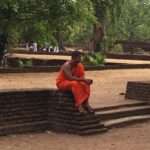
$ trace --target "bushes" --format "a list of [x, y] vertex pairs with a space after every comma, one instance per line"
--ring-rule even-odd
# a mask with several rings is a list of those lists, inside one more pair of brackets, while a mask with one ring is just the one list
[[86, 65], [100, 65], [104, 64], [105, 57], [102, 53], [98, 52], [96, 53], [91, 53], [85, 54], [82, 58], [82, 62]]
[[18, 66], [22, 68], [23, 67], [32, 67], [32, 60], [18, 60]]

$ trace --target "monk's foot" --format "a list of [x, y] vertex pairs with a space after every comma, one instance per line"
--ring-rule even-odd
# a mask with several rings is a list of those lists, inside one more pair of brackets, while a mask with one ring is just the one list
[[85, 107], [80, 106], [79, 105], [78, 110], [81, 114], [87, 114], [87, 111], [83, 108]]
[[84, 108], [90, 113], [94, 113], [94, 111], [90, 105], [88, 104], [89, 105], [84, 105]]

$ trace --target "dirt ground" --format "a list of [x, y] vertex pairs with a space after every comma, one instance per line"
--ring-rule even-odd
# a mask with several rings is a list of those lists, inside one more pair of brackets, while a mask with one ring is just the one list
[[[70, 56], [58, 55], [42, 55], [26, 54], [20, 54], [15, 53], [11, 54], [7, 54], [9, 57], [14, 58], [21, 58], [32, 59], [47, 60], [55, 59], [58, 60], [56, 59], [61, 60], [59, 59], [64, 60], [69, 60], [70, 58]], [[150, 64], [150, 61], [144, 60], [134, 60], [118, 59], [112, 59], [109, 58], [105, 59], [105, 62], [110, 63], [119, 63], [134, 64]]]
[[[133, 125], [125, 128], [117, 129], [113, 129], [108, 132], [104, 134], [82, 137], [73, 135], [53, 133], [51, 132], [39, 134], [15, 135], [8, 136], [4, 137], [0, 137], [0, 150], [85, 150], [83, 149], [90, 150], [136, 150], [150, 150], [150, 122], [142, 123], [143, 124]], [[118, 70], [96, 71], [90, 71], [86, 72], [87, 77], [93, 79], [94, 83], [91, 88], [92, 94], [91, 92], [90, 102], [93, 107], [99, 107], [121, 103], [129, 102], [132, 100], [125, 100], [123, 96], [119, 93], [125, 93], [127, 81], [150, 81], [150, 69], [138, 69], [132, 70], [128, 70]], [[0, 74], [0, 89], [8, 89], [41, 88], [55, 88], [55, 79], [58, 73], [28, 73], [24, 74]]]

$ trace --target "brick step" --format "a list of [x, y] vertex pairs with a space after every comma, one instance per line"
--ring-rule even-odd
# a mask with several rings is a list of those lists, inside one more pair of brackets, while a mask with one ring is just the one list
[[48, 118], [51, 119], [55, 119], [55, 118], [63, 120], [78, 121], [76, 122], [85, 123], [83, 122], [89, 123], [93, 121], [94, 122], [99, 122], [100, 120], [100, 118], [99, 117], [94, 115], [92, 116], [93, 115], [86, 116], [82, 117], [84, 116], [79, 117], [81, 116], [77, 117], [79, 116], [69, 116], [61, 114], [56, 114], [54, 113], [52, 114], [53, 113], [49, 114]]
[[137, 115], [146, 114], [150, 114], [150, 107], [149, 105], [147, 106], [139, 106], [126, 108], [122, 108], [114, 110], [103, 111], [97, 112], [96, 111], [96, 115], [100, 117], [101, 120], [106, 120], [115, 119], [119, 118], [132, 116]]
[[56, 121], [62, 123], [60, 122], [65, 123], [76, 125], [81, 125], [79, 126], [86, 125], [88, 124], [89, 125], [95, 124], [99, 124], [100, 122], [100, 120], [94, 119], [90, 120], [92, 119], [89, 120], [79, 121], [75, 119], [69, 120], [71, 119], [66, 120], [68, 119], [63, 119], [58, 117], [56, 118], [51, 118], [49, 121], [50, 123], [54, 121]]
[[[11, 97], [15, 97], [18, 98], [27, 96], [27, 97], [31, 96], [32, 97], [37, 96], [37, 92], [38, 94], [38, 96], [41, 97], [45, 97], [49, 95], [50, 90], [48, 89], [40, 89], [36, 88], [38, 89], [23, 89], [17, 90], [19, 89], [14, 90], [16, 89], [1, 90], [0, 92], [1, 98], [3, 96], [7, 98], [10, 98], [10, 96], [9, 97], [8, 92], [11, 96]], [[52, 93], [52, 90], [51, 91]]]
[[[127, 108], [135, 106], [145, 106], [149, 104], [148, 102], [131, 102], [133, 103], [129, 103], [112, 106], [108, 106], [99, 108], [94, 108], [94, 109], [96, 112], [101, 111], [110, 110], [122, 108], [128, 107]], [[51, 103], [51, 106], [55, 106], [56, 111], [57, 110], [61, 110], [64, 111], [62, 110], [67, 111], [76, 111], [76, 109], [74, 105], [75, 104], [69, 103], [71, 104], [67, 103], [54, 103], [56, 104]]]
[[25, 96], [21, 95], [16, 96], [18, 95], [14, 96], [16, 95], [12, 96], [10, 93], [11, 97], [8, 95], [9, 96], [4, 96], [0, 95], [1, 97], [1, 103], [5, 102], [6, 101], [10, 101], [11, 102], [15, 101], [20, 102], [25, 101], [30, 102], [28, 101], [32, 102], [31, 99], [34, 101], [43, 100], [41, 99], [45, 100], [47, 100], [45, 99], [49, 96], [39, 96], [39, 94], [37, 98], [37, 95], [32, 96], [28, 95]]
[[74, 113], [78, 112], [77, 108], [73, 107], [64, 107], [56, 105], [55, 104], [54, 110], [59, 111], [63, 111], [72, 113], [76, 112]]
[[66, 128], [68, 129], [66, 129], [58, 127], [55, 127], [55, 129], [54, 127], [52, 131], [60, 133], [66, 133], [73, 134], [82, 135], [80, 136], [88, 135], [99, 134], [107, 131], [107, 128], [103, 127], [105, 128], [94, 129], [90, 129], [83, 131], [78, 131], [71, 129]]
[[74, 108], [75, 107], [75, 103], [71, 102], [56, 102], [58, 103], [54, 102], [56, 103], [50, 102], [48, 102], [49, 105], [54, 107], [55, 106], [68, 107], [73, 107]]
[[114, 109], [126, 108], [138, 106], [145, 106], [150, 104], [147, 102], [141, 102], [135, 101], [137, 102], [131, 102], [129, 103], [116, 105], [103, 107], [98, 108], [94, 108], [94, 109], [96, 112], [101, 111], [113, 110]]
[[53, 113], [52, 114], [54, 113], [58, 115], [60, 114], [65, 115], [67, 115], [70, 116], [68, 115], [73, 116], [83, 116], [80, 112], [74, 111], [75, 112], [64, 111], [60, 110], [62, 111], [54, 109], [49, 109], [49, 114]]
[[18, 111], [19, 110], [11, 111], [12, 110], [8, 111], [3, 111], [0, 115], [0, 117], [3, 116], [1, 117], [6, 116], [21, 115], [23, 116], [28, 115], [35, 114], [48, 113], [48, 111], [43, 109], [39, 110], [41, 109], [37, 110], [39, 109], [34, 110], [30, 109], [29, 110], [27, 109], [28, 110]]
[[104, 127], [105, 128], [95, 129], [89, 129], [85, 131], [84, 131], [77, 133], [82, 136], [93, 135], [103, 133], [105, 133], [108, 129]]
[[43, 121], [47, 120], [47, 118], [44, 114], [44, 116], [40, 115], [42, 116], [34, 116], [26, 117], [12, 116], [14, 117], [0, 119], [0, 126], [11, 124], [25, 123], [30, 122]]
[[74, 119], [72, 118], [80, 119], [78, 120], [83, 119], [85, 119], [83, 120], [94, 118], [92, 119], [99, 118], [99, 116], [97, 115], [92, 114], [94, 113], [82, 114], [78, 112], [74, 112], [74, 113], [66, 111], [56, 111], [50, 110], [49, 112], [49, 116], [52, 115], [54, 115], [62, 117], [68, 117]]
[[67, 96], [62, 95], [64, 96], [58, 96], [58, 94], [54, 95], [51, 95], [49, 101], [50, 102], [55, 104], [56, 103], [60, 103], [58, 102], [65, 103], [74, 103], [74, 101], [73, 97]]
[[68, 114], [81, 115], [94, 114], [94, 113], [87, 112], [86, 114], [81, 113], [75, 108], [63, 108], [60, 106], [56, 106], [58, 107], [49, 107], [49, 112], [58, 112], [59, 114], [59, 112], [64, 114]]
[[20, 119], [28, 118], [32, 118], [36, 117], [34, 118], [38, 117], [36, 118], [40, 117], [44, 117], [44, 118], [48, 117], [47, 113], [40, 113], [38, 114], [34, 113], [36, 114], [30, 113], [32, 114], [26, 114], [22, 115], [24, 114], [20, 114], [12, 115], [14, 114], [7, 115], [3, 116], [5, 115], [1, 116], [0, 117], [0, 121], [10, 120], [15, 119]]
[[38, 122], [29, 123], [17, 124], [4, 126], [0, 127], [0, 135], [16, 134], [21, 133], [37, 132], [41, 132], [46, 131], [46, 130], [48, 127], [48, 122], [46, 121], [36, 121]]
[[0, 121], [2, 121], [9, 120], [7, 121], [14, 119], [21, 119], [28, 118], [32, 118], [36, 117], [34, 118], [38, 117], [36, 118], [40, 117], [44, 117], [44, 118], [48, 117], [46, 113], [35, 114], [31, 113], [32, 114], [19, 114], [11, 115], [7, 116], [9, 115], [5, 116], [7, 115], [3, 116], [0, 116]]
[[49, 107], [45, 104], [41, 103], [36, 103], [34, 104], [18, 104], [4, 105], [0, 105], [0, 110], [1, 110], [5, 109], [3, 110], [7, 109], [20, 108], [20, 109], [27, 108], [32, 108], [30, 107], [35, 108], [43, 108], [47, 107], [47, 108]]
[[39, 98], [37, 99], [33, 99], [33, 97], [31, 102], [31, 99], [29, 99], [27, 100], [22, 98], [18, 99], [13, 99], [13, 98], [9, 100], [6, 100], [8, 99], [2, 100], [0, 101], [0, 105], [6, 105], [7, 106], [8, 105], [19, 104], [17, 105], [22, 104], [37, 104], [42, 103], [40, 104], [49, 103], [47, 102], [43, 99]]
[[15, 106], [11, 107], [6, 107], [0, 108], [0, 113], [2, 113], [9, 112], [7, 111], [14, 113], [12, 112], [20, 111], [18, 112], [31, 111], [35, 112], [38, 111], [43, 111], [41, 110], [46, 111], [48, 111], [48, 107], [45, 105], [41, 106], [43, 105], [26, 106], [25, 106], [21, 105], [23, 106], [19, 106], [13, 107]]
[[124, 117], [122, 118], [109, 120], [107, 121], [103, 121], [102, 123], [104, 124], [106, 128], [110, 129], [114, 127], [122, 127], [133, 124], [140, 123], [147, 121], [150, 121], [150, 115], [139, 115], [137, 116]]
[[78, 134], [78, 131], [72, 129], [60, 127], [54, 126], [56, 127], [51, 126], [53, 127], [50, 127], [50, 131], [52, 131], [56, 133], [65, 133], [74, 134]]
[[60, 101], [60, 102], [55, 103], [57, 102], [53, 103], [55, 102], [48, 102], [50, 106], [55, 106], [68, 107], [73, 107], [74, 109], [75, 105], [74, 102], [67, 102], [69, 101], [64, 102]]
[[70, 98], [71, 98], [72, 100], [73, 96], [71, 92], [64, 92], [63, 90], [63, 92], [59, 90], [55, 89], [54, 88], [53, 95], [51, 95], [55, 97], [56, 96], [60, 98], [64, 97], [63, 98], [65, 97]]
[[60, 127], [60, 129], [71, 129], [75, 131], [84, 131], [90, 129], [99, 129], [104, 128], [104, 125], [99, 123], [86, 125], [80, 126], [82, 125], [78, 125], [66, 123], [63, 122], [53, 121], [54, 122], [50, 123], [50, 127], [55, 129], [57, 126], [57, 128]]
[[45, 103], [41, 102], [31, 102], [33, 103], [27, 102], [29, 103], [25, 102], [19, 102], [9, 103], [9, 102], [6, 104], [0, 104], [0, 109], [10, 108], [17, 107], [29, 107], [34, 106], [32, 107], [36, 106], [34, 107], [38, 106], [42, 106], [40, 107], [47, 106], [48, 108], [46, 101]]
[[15, 107], [17, 108], [4, 109], [0, 110], [0, 114], [1, 112], [0, 116], [2, 114], [4, 114], [11, 113], [9, 114], [13, 113], [11, 114], [15, 113], [13, 114], [18, 113], [29, 112], [38, 113], [43, 111], [44, 112], [48, 112], [47, 107], [39, 108], [41, 107], [28, 107], [20, 109], [22, 108], [18, 107]]

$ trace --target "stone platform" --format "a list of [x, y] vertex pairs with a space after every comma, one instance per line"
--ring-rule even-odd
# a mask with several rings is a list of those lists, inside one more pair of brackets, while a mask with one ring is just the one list
[[18, 133], [35, 132], [42, 132], [48, 130], [52, 131], [59, 132], [71, 133], [81, 135], [93, 134], [101, 132], [106, 131], [106, 129], [103, 124], [100, 123], [100, 119], [93, 113], [89, 113], [85, 115], [81, 114], [76, 110], [74, 106], [73, 97], [71, 93], [64, 93], [54, 89], [34, 89], [29, 90], [19, 90], [15, 91], [9, 90], [0, 92], [0, 135], [14, 134]]
[[48, 130], [55, 132], [62, 133], [68, 133], [80, 135], [87, 135], [96, 134], [104, 132], [113, 127], [118, 127], [128, 125], [128, 124], [150, 120], [150, 106], [148, 102], [135, 101], [131, 102], [125, 100], [123, 104], [116, 104], [111, 106], [99, 107], [95, 108], [95, 113], [82, 114], [78, 112], [74, 105], [74, 100], [73, 95], [69, 92], [62, 92], [55, 89], [25, 89], [23, 90], [8, 90], [0, 91], [0, 135], [15, 134], [19, 133], [36, 132], [44, 132]]

